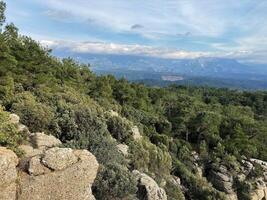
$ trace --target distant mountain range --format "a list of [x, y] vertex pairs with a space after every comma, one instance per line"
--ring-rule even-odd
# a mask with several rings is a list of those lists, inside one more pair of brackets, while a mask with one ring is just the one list
[[112, 74], [118, 77], [123, 77], [127, 79], [135, 81], [150, 80], [177, 82], [185, 83], [188, 80], [198, 80], [196, 84], [203, 81], [198, 81], [204, 79], [206, 83], [215, 82], [227, 82], [226, 88], [227, 87], [231, 86], [231, 82], [236, 83], [239, 81], [246, 84], [246, 88], [250, 88], [250, 82], [254, 89], [267, 89], [267, 65], [251, 64], [247, 64], [241, 63], [233, 59], [221, 58], [205, 58], [205, 57], [193, 59], [167, 59], [152, 57], [128, 55], [95, 54], [82, 54], [60, 51], [55, 50], [54, 55], [61, 57], [71, 57], [83, 63], [90, 63], [92, 70], [100, 74]]

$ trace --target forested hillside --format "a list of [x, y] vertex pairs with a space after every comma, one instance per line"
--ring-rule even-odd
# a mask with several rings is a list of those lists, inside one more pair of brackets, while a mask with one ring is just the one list
[[[6, 117], [3, 110], [15, 113], [19, 115], [23, 124], [27, 125], [31, 131], [44, 131], [57, 137], [67, 146], [77, 148], [86, 148], [94, 154], [101, 165], [94, 187], [93, 192], [97, 199], [135, 199], [137, 189], [135, 179], [131, 172], [134, 168], [154, 178], [160, 186], [164, 187], [169, 199], [224, 199], [226, 194], [219, 188], [213, 187], [209, 182], [209, 171], [215, 171], [223, 165], [235, 180], [242, 171], [242, 163], [244, 159], [255, 158], [267, 161], [267, 92], [244, 92], [221, 89], [174, 86], [163, 88], [147, 87], [141, 84], [130, 83], [123, 79], [118, 80], [111, 76], [97, 76], [90, 71], [90, 66], [77, 63], [69, 58], [60, 60], [50, 55], [50, 50], [43, 48], [35, 41], [29, 37], [20, 35], [14, 24], [4, 24], [4, 4], [0, 3], [0, 23], [2, 30], [0, 34], [0, 101], [2, 108], [0, 116], [0, 145], [15, 149], [24, 138], [12, 129], [12, 125], [4, 123]], [[260, 166], [254, 168], [243, 180], [236, 179], [233, 186], [239, 199], [249, 199], [249, 193], [256, 187], [253, 181], [257, 177], [262, 175], [262, 170]], [[126, 159], [118, 150], [116, 145], [121, 143], [129, 146], [129, 154]], [[131, 130], [133, 126], [137, 126], [141, 133], [142, 138], [138, 140], [134, 139]], [[178, 187], [171, 181], [172, 176], [180, 177], [182, 188]], [[199, 167], [203, 172], [203, 177], [199, 175]], [[112, 116], [110, 111], [120, 113]]]

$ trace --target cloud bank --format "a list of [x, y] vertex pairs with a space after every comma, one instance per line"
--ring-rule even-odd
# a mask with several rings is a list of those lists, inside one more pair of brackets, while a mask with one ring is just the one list
[[150, 46], [138, 45], [139, 44], [133, 45], [128, 45], [112, 43], [94, 42], [84, 42], [62, 41], [43, 40], [39, 42], [45, 47], [51, 48], [57, 50], [62, 50], [69, 51], [73, 53], [78, 53], [84, 54], [89, 53], [104, 54], [127, 55], [147, 56], [164, 58], [167, 59], [192, 59], [202, 57], [212, 57], [231, 58], [236, 59], [242, 62], [258, 62], [258, 60], [262, 60], [262, 63], [267, 63], [266, 54], [267, 56], [267, 51], [238, 51], [240, 50], [224, 52], [218, 51], [216, 52], [186, 51], [169, 48], [154, 47]]

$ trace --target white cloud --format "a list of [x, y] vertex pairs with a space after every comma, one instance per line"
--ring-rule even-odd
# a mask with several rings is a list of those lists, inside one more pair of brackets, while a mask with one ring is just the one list
[[93, 42], [79, 42], [61, 41], [57, 41], [43, 40], [39, 42], [44, 46], [54, 49], [63, 49], [68, 50], [72, 52], [79, 53], [98, 53], [109, 54], [130, 55], [134, 55], [151, 56], [165, 58], [179, 59], [186, 58], [194, 58], [211, 55], [210, 53], [204, 52], [191, 52], [165, 48], [160, 48], [148, 46], [138, 45], [128, 45], [111, 43]]
[[43, 40], [39, 42], [44, 46], [53, 49], [62, 50], [66, 50], [75, 53], [93, 53], [106, 54], [129, 55], [136, 55], [158, 57], [162, 58], [175, 59], [190, 59], [202, 57], [216, 57], [237, 59], [239, 61], [244, 62], [263, 63], [267, 63], [267, 51], [242, 50], [237, 49], [233, 51], [211, 51], [207, 52], [195, 51], [186, 51], [168, 48], [164, 48], [148, 46], [140, 45], [128, 45], [112, 43], [96, 42], [83, 42], [63, 41]]

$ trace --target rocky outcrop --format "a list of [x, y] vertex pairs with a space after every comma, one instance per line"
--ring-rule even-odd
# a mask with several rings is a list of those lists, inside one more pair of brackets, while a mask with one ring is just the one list
[[43, 133], [38, 133], [40, 132], [36, 133], [35, 133], [30, 136], [31, 140], [31, 142], [33, 146], [34, 147], [38, 149], [46, 149], [48, 148], [57, 146], [61, 144], [61, 141], [56, 138], [55, 137], [51, 135], [47, 135]]
[[216, 189], [225, 193], [228, 200], [236, 200], [238, 199], [233, 186], [234, 184], [233, 176], [231, 174], [227, 169], [225, 166], [221, 165], [215, 172], [215, 170], [211, 170], [209, 174], [209, 180]]
[[0, 199], [3, 200], [12, 200], [16, 198], [16, 186], [17, 174], [16, 167], [18, 163], [18, 159], [15, 153], [14, 152], [3, 147], [0, 147], [0, 194]]
[[[37, 200], [91, 200], [95, 199], [91, 191], [91, 187], [96, 177], [99, 165], [94, 155], [92, 155], [88, 150], [75, 150], [68, 148], [60, 148], [61, 142], [53, 136], [42, 133], [28, 134], [29, 139], [28, 144], [24, 144], [18, 147], [24, 152], [24, 155], [19, 159], [13, 151], [9, 150], [4, 147], [0, 147], [0, 200], [30, 200], [28, 199]], [[26, 129], [23, 125], [19, 124], [19, 117], [13, 114], [9, 116], [13, 123], [18, 124], [18, 128], [22, 127]]]
[[138, 140], [142, 138], [142, 135], [141, 135], [138, 127], [137, 126], [133, 126], [131, 129], [134, 140]]
[[233, 178], [232, 176], [227, 170], [224, 166], [220, 166], [218, 170], [217, 171], [213, 170], [212, 169], [209, 175], [209, 177], [211, 182], [214, 186], [216, 188], [221, 191], [226, 192], [224, 193], [230, 194], [234, 192], [233, 189]]
[[89, 152], [85, 150], [74, 150], [67, 148], [61, 148], [55, 147], [43, 152], [45, 153], [30, 158], [28, 166], [25, 170], [20, 172], [20, 178], [18, 196], [18, 200], [28, 200], [29, 198], [37, 200], [71, 200], [75, 199], [80, 200], [93, 200], [94, 198], [91, 192], [90, 186], [92, 185], [97, 174], [98, 164], [95, 157]]
[[252, 159], [244, 161], [248, 166], [248, 162], [250, 167], [248, 173], [253, 169], [255, 164], [260, 165], [263, 171], [263, 176], [256, 179], [255, 183], [256, 185], [256, 189], [252, 192], [250, 194], [251, 199], [254, 200], [266, 200], [267, 198], [267, 176], [266, 178], [267, 172], [267, 162], [261, 160], [255, 159]]
[[124, 144], [118, 144], [117, 147], [120, 153], [121, 152], [126, 158], [128, 155], [129, 146]]
[[254, 191], [250, 194], [251, 200], [266, 200], [267, 198], [267, 186], [266, 181], [265, 183], [262, 179], [258, 179], [260, 180], [257, 180], [256, 185], [256, 190]]
[[150, 177], [147, 175], [136, 170], [134, 170], [133, 173], [136, 178], [138, 182], [138, 191], [137, 196], [139, 200], [167, 200], [167, 196], [165, 190], [159, 187], [157, 183]]

